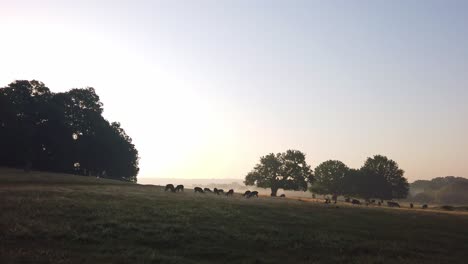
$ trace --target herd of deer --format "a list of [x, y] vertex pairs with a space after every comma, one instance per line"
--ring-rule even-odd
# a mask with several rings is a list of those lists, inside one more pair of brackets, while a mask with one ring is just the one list
[[[195, 187], [194, 190], [195, 193], [213, 193], [218, 195], [222, 195], [223, 194], [227, 196], [231, 196], [235, 193], [233, 189], [231, 189], [225, 193], [223, 189], [220, 189], [214, 188], [213, 191], [211, 189], [207, 188], [202, 189], [201, 187]], [[182, 185], [177, 185], [175, 188], [173, 184], [167, 184], [165, 188], [165, 191], [169, 191], [174, 192], [184, 191], [184, 186]], [[252, 192], [248, 190], [242, 196], [247, 198], [256, 197], [258, 198], [258, 192], [256, 191], [252, 191]]]
[[[383, 204], [383, 200], [375, 202], [377, 201], [375, 200], [366, 200], [366, 203], [365, 203], [367, 206], [371, 204], [376, 204], [379, 206], [381, 206]], [[355, 199], [346, 198], [345, 201], [346, 202], [358, 205], [362, 204], [361, 203], [359, 200]], [[399, 203], [392, 201], [387, 201], [387, 206], [390, 207], [396, 207], [400, 208], [401, 207]], [[425, 204], [420, 208], [425, 209], [427, 209], [429, 205]], [[328, 197], [325, 202], [326, 203], [330, 203], [331, 201]], [[414, 204], [412, 203], [410, 203], [410, 208], [414, 208]], [[334, 200], [336, 204], [336, 197]]]
[[[195, 193], [213, 193], [219, 195], [225, 194], [227, 196], [231, 196], [234, 194], [234, 190], [232, 189], [225, 193], [223, 189], [214, 188], [212, 192], [212, 190], [208, 188], [195, 187], [194, 190]], [[184, 191], [184, 185], [177, 185], [175, 188], [173, 184], [167, 184], [164, 191], [168, 191], [175, 192]], [[253, 191], [247, 190], [242, 196], [247, 198], [256, 197], [258, 198], [258, 191]], [[352, 204], [361, 205], [361, 200], [346, 198], [345, 201]], [[365, 205], [376, 204], [380, 207], [383, 203], [383, 201], [367, 200]], [[391, 201], [387, 201], [387, 207], [396, 207], [400, 208], [399, 203]], [[331, 203], [332, 199], [336, 202], [337, 202], [337, 198], [334, 194], [333, 199], [327, 198], [325, 199], [325, 203]], [[422, 205], [422, 209], [426, 209], [428, 208], [427, 204]], [[410, 208], [414, 208], [413, 203], [410, 203]], [[286, 197], [283, 193], [280, 197]]]

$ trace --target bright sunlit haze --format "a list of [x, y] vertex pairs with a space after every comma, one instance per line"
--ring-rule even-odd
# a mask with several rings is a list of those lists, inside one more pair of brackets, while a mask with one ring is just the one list
[[261, 155], [297, 148], [307, 154], [307, 161], [314, 167], [326, 160], [339, 159], [351, 167], [359, 168], [366, 158], [380, 153], [398, 162], [409, 181], [448, 175], [468, 176], [468, 74], [468, 3], [463, 1], [154, 1], [17, 1], [0, 0], [0, 88], [16, 80], [40, 80], [54, 92], [90, 86], [95, 88], [104, 105], [104, 116], [111, 121], [119, 121], [133, 140], [141, 158], [139, 178], [243, 178], [258, 161]]

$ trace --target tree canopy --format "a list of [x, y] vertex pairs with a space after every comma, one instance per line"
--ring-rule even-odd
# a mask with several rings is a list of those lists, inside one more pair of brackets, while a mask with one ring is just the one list
[[41, 81], [15, 81], [6, 87], [0, 89], [0, 165], [79, 174], [101, 176], [115, 179], [135, 182], [139, 170], [138, 165], [138, 153], [131, 139], [118, 122], [111, 123], [102, 116], [104, 106], [93, 88], [75, 89], [61, 93], [52, 93]]
[[345, 187], [344, 180], [348, 173], [349, 169], [343, 162], [336, 160], [329, 160], [322, 163], [314, 169], [314, 181], [311, 187], [312, 191], [319, 194], [330, 194], [343, 195], [345, 192]]
[[271, 188], [271, 196], [276, 196], [278, 189], [291, 190], [298, 190], [307, 191], [307, 182], [313, 180], [313, 174], [311, 169], [305, 160], [305, 154], [297, 150], [288, 150], [285, 152], [275, 154], [271, 153], [260, 158], [260, 162], [255, 166], [253, 170], [246, 175], [244, 183], [247, 185], [255, 185], [262, 188]]
[[365, 184], [361, 191], [364, 197], [373, 197], [383, 199], [404, 198], [408, 195], [409, 189], [409, 185], [407, 180], [404, 176], [404, 171], [400, 168], [396, 162], [381, 155], [376, 155], [373, 157], [367, 159], [364, 165], [360, 170], [361, 180]]
[[407, 180], [404, 177], [404, 171], [399, 168], [396, 162], [381, 155], [377, 155], [367, 159], [364, 165], [359, 169], [349, 169], [342, 161], [332, 160], [326, 161], [315, 168], [314, 172], [315, 180], [312, 184], [311, 191], [320, 194], [329, 194], [361, 197], [366, 199], [375, 198], [383, 199], [404, 198], [408, 195], [409, 187]]

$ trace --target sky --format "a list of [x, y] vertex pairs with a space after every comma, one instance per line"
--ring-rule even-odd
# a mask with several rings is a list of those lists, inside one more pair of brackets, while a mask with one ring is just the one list
[[468, 15], [468, 1], [378, 1], [257, 1], [253, 0], [225, 1], [145, 1], [139, 0], [117, 1], [0, 0], [0, 88], [16, 80], [41, 80], [55, 93], [73, 88], [94, 87], [104, 104], [104, 116], [111, 121], [119, 121], [132, 139], [141, 156], [139, 178], [243, 178], [264, 154], [296, 149], [306, 152], [308, 163], [313, 167], [328, 159], [337, 159], [354, 168], [360, 168], [367, 157], [382, 154], [398, 162], [409, 181], [451, 175], [468, 177]]

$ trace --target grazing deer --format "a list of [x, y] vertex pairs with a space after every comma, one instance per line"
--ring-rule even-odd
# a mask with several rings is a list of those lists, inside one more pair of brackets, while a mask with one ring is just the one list
[[208, 188], [204, 188], [204, 191], [207, 192], [211, 193], [212, 191]]
[[360, 205], [362, 203], [360, 201], [356, 199], [352, 199], [351, 203], [354, 204]]
[[224, 190], [222, 189], [218, 189], [218, 194], [217, 192], [218, 196], [220, 194], [224, 194]]
[[426, 205], [425, 203], [423, 206], [422, 204], [422, 209], [427, 209], [428, 207], [427, 203]]
[[176, 189], [175, 187], [175, 192], [177, 192], [182, 191], [183, 193], [184, 189], [184, 185], [177, 185]]
[[204, 193], [203, 189], [199, 187], [195, 187], [194, 190], [195, 193], [199, 192], [200, 193]]
[[234, 191], [235, 190], [231, 189], [224, 195], [229, 196], [233, 196], [234, 192]]
[[249, 198], [254, 197], [254, 196], [258, 198], [258, 191], [253, 191], [249, 193], [247, 198]]
[[281, 194], [280, 197], [284, 197], [283, 198], [287, 196], [285, 194]]
[[248, 197], [251, 192], [252, 191], [249, 190], [245, 191], [245, 193], [241, 196], [245, 197]]
[[387, 201], [387, 205], [390, 207], [396, 207], [400, 208], [400, 207], [399, 203], [391, 201]]
[[165, 191], [169, 191], [168, 190], [172, 192], [175, 192], [175, 189], [173, 184], [167, 184], [165, 188]]

